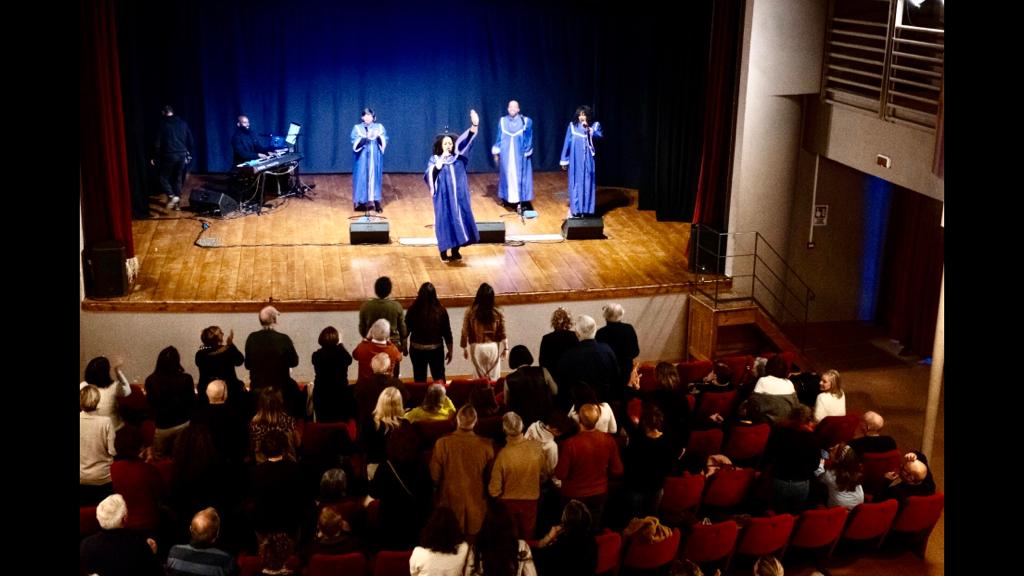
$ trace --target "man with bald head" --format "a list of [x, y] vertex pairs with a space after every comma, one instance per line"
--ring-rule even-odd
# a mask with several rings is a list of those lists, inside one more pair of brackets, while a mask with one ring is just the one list
[[189, 575], [204, 576], [224, 576], [236, 574], [238, 569], [232, 556], [226, 552], [214, 547], [220, 531], [220, 518], [215, 508], [209, 507], [195, 513], [190, 526], [191, 540], [188, 545], [174, 545], [169, 552], [166, 567], [167, 576]]
[[229, 404], [227, 386], [224, 380], [216, 379], [207, 384], [206, 393], [209, 403], [198, 410], [194, 419], [195, 423], [205, 423], [208, 427], [212, 440], [220, 455], [229, 463], [241, 465], [247, 453], [248, 447], [248, 421], [250, 417], [242, 406]]
[[879, 502], [889, 499], [896, 499], [902, 506], [908, 496], [927, 496], [935, 493], [936, 487], [924, 453], [912, 451], [905, 454], [901, 467], [897, 470], [886, 473], [886, 478], [892, 482], [876, 496], [875, 501]]
[[584, 404], [579, 411], [580, 432], [562, 444], [554, 474], [562, 483], [562, 496], [563, 504], [567, 504], [571, 499], [579, 500], [586, 505], [592, 516], [592, 530], [597, 531], [600, 527], [601, 518], [608, 495], [608, 483], [610, 477], [621, 476], [624, 470], [615, 441], [611, 435], [596, 430], [595, 427], [601, 413], [600, 407], [593, 404]]
[[533, 210], [532, 201], [534, 196], [532, 175], [533, 131], [533, 121], [524, 115], [520, 115], [520, 106], [517, 100], [511, 100], [507, 106], [508, 115], [499, 119], [496, 143], [491, 147], [495, 163], [499, 166], [499, 182], [498, 195], [505, 207], [514, 211], [521, 206], [522, 210]]
[[245, 366], [250, 372], [250, 385], [254, 391], [267, 386], [281, 387], [291, 381], [289, 369], [298, 365], [298, 356], [290, 337], [275, 330], [280, 313], [274, 306], [266, 306], [259, 313], [261, 330], [251, 333], [246, 340], [245, 349]]
[[898, 449], [894, 439], [890, 436], [884, 436], [879, 433], [884, 425], [884, 420], [881, 415], [873, 411], [868, 411], [863, 414], [860, 428], [863, 434], [861, 437], [851, 440], [848, 444], [858, 455], [862, 455], [866, 453], [880, 453]]

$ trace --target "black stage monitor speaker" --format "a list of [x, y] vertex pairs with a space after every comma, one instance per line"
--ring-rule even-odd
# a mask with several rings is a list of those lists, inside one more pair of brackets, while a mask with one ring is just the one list
[[492, 243], [505, 244], [505, 222], [478, 222], [477, 225], [480, 236], [480, 243]]
[[582, 218], [572, 218], [564, 220], [561, 228], [562, 234], [565, 239], [604, 239], [603, 228], [603, 218], [599, 217], [586, 217]]
[[201, 213], [218, 213], [223, 217], [239, 209], [238, 202], [233, 198], [223, 193], [204, 189], [205, 188], [196, 188], [191, 191], [189, 198], [189, 206], [194, 212]]
[[116, 241], [99, 242], [83, 251], [83, 271], [86, 294], [92, 298], [107, 298], [123, 296], [128, 293], [128, 278], [127, 274], [125, 250], [122, 244]]
[[385, 222], [352, 222], [350, 225], [350, 238], [351, 244], [386, 244], [390, 243], [389, 230], [389, 223]]

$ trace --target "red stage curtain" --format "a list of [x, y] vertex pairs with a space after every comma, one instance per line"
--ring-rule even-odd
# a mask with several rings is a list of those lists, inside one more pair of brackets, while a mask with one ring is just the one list
[[128, 181], [115, 16], [115, 0], [80, 0], [80, 146], [81, 200], [85, 245], [89, 246], [99, 241], [116, 240], [124, 244], [127, 258], [135, 257], [131, 225], [131, 197]]

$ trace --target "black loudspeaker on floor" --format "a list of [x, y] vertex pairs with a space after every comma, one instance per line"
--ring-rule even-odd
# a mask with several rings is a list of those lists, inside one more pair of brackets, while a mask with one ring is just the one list
[[91, 298], [107, 298], [125, 296], [128, 291], [128, 279], [124, 246], [118, 241], [103, 241], [88, 247], [82, 252], [83, 264], [83, 271], [86, 295]]

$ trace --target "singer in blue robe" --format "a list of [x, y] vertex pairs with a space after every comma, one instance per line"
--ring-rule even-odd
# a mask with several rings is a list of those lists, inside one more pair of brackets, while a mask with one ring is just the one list
[[[431, 193], [435, 212], [434, 228], [442, 261], [461, 260], [459, 248], [479, 241], [479, 232], [472, 212], [470, 193], [466, 168], [468, 161], [468, 153], [477, 134], [479, 119], [475, 110], [471, 110], [471, 120], [472, 126], [460, 135], [453, 142], [453, 135], [440, 135], [434, 145], [434, 154], [430, 159], [425, 174], [425, 180]], [[449, 257], [448, 250], [453, 251]]]
[[593, 116], [588, 106], [580, 106], [576, 111], [574, 120], [568, 125], [560, 161], [561, 168], [568, 171], [568, 192], [570, 217], [594, 214], [596, 189], [595, 172], [595, 151], [593, 138], [603, 137], [600, 122], [589, 123]]
[[523, 208], [532, 209], [533, 190], [532, 171], [532, 132], [533, 124], [531, 119], [519, 114], [519, 103], [513, 99], [508, 106], [508, 115], [503, 117], [499, 121], [497, 140], [493, 146], [491, 152], [499, 166], [500, 173], [498, 194], [503, 203], [516, 205], [523, 201], [528, 204]]
[[371, 209], [382, 213], [381, 199], [382, 160], [387, 144], [387, 135], [383, 125], [376, 122], [373, 110], [365, 107], [362, 114], [362, 123], [354, 125], [350, 136], [354, 155], [353, 176], [353, 203], [356, 210]]

